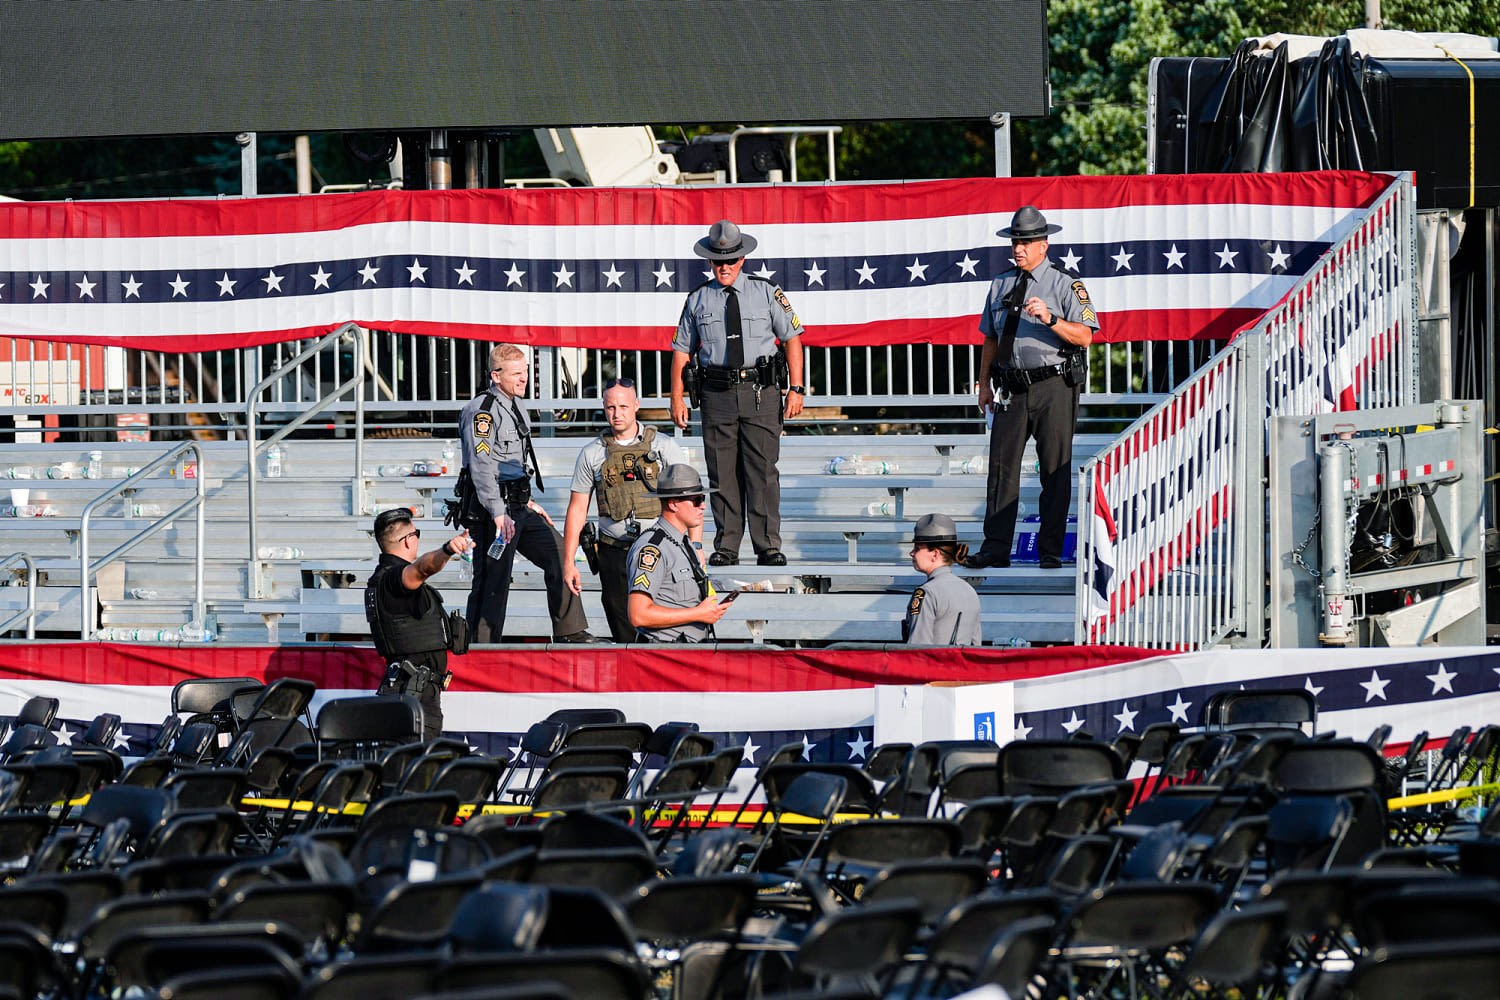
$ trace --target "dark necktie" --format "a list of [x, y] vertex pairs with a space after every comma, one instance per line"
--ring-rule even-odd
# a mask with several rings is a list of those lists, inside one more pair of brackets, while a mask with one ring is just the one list
[[725, 289], [726, 295], [725, 319], [727, 348], [726, 357], [726, 367], [734, 369], [744, 368], [745, 362], [740, 307], [735, 289], [728, 285]]
[[1014, 367], [1014, 347], [1020, 312], [1024, 307], [1032, 276], [1030, 272], [1021, 269], [1016, 283], [1003, 301], [1008, 308], [1002, 335], [998, 350], [998, 360], [1002, 367]]
[[524, 446], [523, 453], [525, 464], [533, 474], [538, 492], [544, 492], [544, 487], [529, 428], [524, 419], [515, 398], [511, 396], [510, 403], [517, 430], [521, 434]]

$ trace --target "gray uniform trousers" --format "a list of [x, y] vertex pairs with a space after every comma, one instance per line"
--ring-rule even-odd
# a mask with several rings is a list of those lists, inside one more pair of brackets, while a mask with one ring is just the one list
[[582, 601], [563, 583], [561, 560], [563, 540], [559, 533], [534, 511], [518, 508], [511, 512], [516, 531], [499, 559], [490, 559], [486, 553], [498, 534], [492, 519], [483, 520], [472, 529], [471, 537], [474, 543], [473, 580], [466, 613], [473, 643], [497, 643], [502, 641], [514, 560], [517, 551], [543, 570], [554, 638], [587, 629], [587, 620]]
[[739, 553], [747, 519], [752, 543], [757, 554], [780, 549], [779, 441], [783, 423], [781, 394], [775, 386], [762, 387], [758, 406], [754, 384], [743, 383], [727, 390], [703, 389], [702, 398], [703, 443], [709, 478], [715, 492], [709, 495], [716, 529], [714, 548]]
[[1041, 484], [1039, 504], [1040, 526], [1037, 542], [1038, 555], [1062, 557], [1072, 486], [1072, 450], [1080, 388], [1067, 386], [1062, 377], [1053, 377], [1031, 386], [1027, 391], [1011, 395], [1008, 409], [1001, 409], [997, 400], [991, 432], [983, 553], [987, 555], [1011, 557], [1019, 495], [1019, 479], [1027, 439], [1035, 437]]

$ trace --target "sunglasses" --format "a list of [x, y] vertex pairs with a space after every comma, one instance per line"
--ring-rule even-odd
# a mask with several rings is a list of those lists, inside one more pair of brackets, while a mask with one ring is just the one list
[[420, 529], [414, 529], [410, 533], [402, 536], [396, 540], [396, 544], [403, 542], [408, 538], [420, 538]]
[[712, 262], [712, 267], [727, 267], [732, 266], [742, 260], [742, 257], [738, 257], [731, 259], [719, 259]]
[[676, 498], [675, 499], [688, 503], [694, 506], [704, 506], [706, 503], [706, 497], [703, 495], [687, 496]]
[[608, 390], [615, 387], [635, 388], [635, 381], [631, 378], [610, 378], [604, 385], [604, 390]]

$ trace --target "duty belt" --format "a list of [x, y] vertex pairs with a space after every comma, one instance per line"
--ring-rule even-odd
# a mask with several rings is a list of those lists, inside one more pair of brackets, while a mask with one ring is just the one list
[[499, 482], [501, 496], [508, 507], [523, 506], [529, 503], [532, 496], [530, 479], [524, 478]]
[[1066, 362], [1026, 369], [996, 366], [992, 381], [1002, 388], [1012, 392], [1024, 391], [1031, 386], [1055, 377], [1064, 375], [1069, 366]]
[[705, 382], [710, 388], [725, 389], [741, 383], [747, 383], [769, 385], [773, 383], [763, 377], [761, 367], [755, 366], [744, 368], [732, 368], [705, 366], [703, 370]]
[[633, 547], [634, 538], [616, 538], [601, 534], [598, 538], [598, 544], [621, 550], [626, 551]]

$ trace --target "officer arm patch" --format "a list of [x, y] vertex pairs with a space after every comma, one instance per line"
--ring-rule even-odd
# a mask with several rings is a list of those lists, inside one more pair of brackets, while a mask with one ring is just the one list
[[490, 450], [489, 439], [493, 426], [493, 419], [489, 411], [481, 410], [474, 415], [472, 428], [476, 454], [489, 454]]
[[1080, 321], [1087, 324], [1097, 324], [1097, 316], [1090, 303], [1090, 299], [1084, 284], [1081, 280], [1074, 280], [1072, 284], [1073, 293], [1083, 308]]
[[794, 331], [801, 331], [801, 326], [800, 321], [793, 309], [783, 290], [778, 287], [775, 289], [774, 294], [776, 300], [787, 314], [790, 320], [791, 326]]
[[661, 554], [659, 548], [653, 545], [647, 545], [642, 549], [638, 559], [638, 566], [643, 573], [648, 575], [653, 572], [657, 565]]
[[921, 587], [917, 587], [913, 593], [907, 612], [907, 616], [912, 618], [920, 616], [922, 605], [925, 599], [925, 590]]

